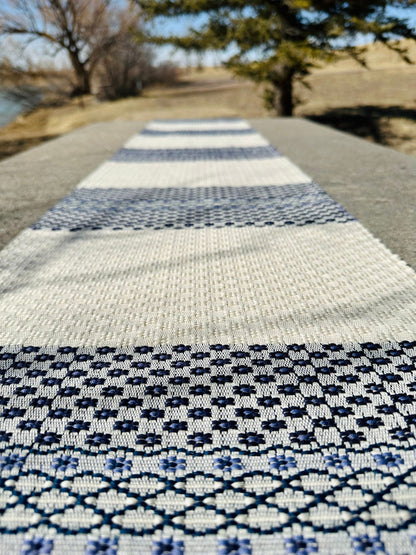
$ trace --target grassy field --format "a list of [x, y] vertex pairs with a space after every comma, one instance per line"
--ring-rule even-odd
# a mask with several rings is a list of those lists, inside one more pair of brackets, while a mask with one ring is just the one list
[[[371, 45], [368, 56], [368, 70], [359, 66], [352, 59], [343, 60], [314, 72], [309, 79], [312, 91], [298, 91], [304, 103], [297, 108], [297, 115], [310, 118], [314, 120], [360, 136], [396, 149], [408, 154], [416, 155], [416, 65], [409, 65], [404, 62], [394, 53], [388, 50], [382, 44]], [[409, 42], [408, 46], [411, 59], [416, 63], [416, 44]]]
[[[369, 70], [361, 68], [354, 60], [346, 59], [314, 71], [309, 78], [311, 91], [299, 85], [295, 93], [301, 101], [296, 108], [295, 115], [323, 123], [399, 150], [408, 154], [416, 155], [416, 66], [407, 65], [394, 54], [381, 45], [372, 45], [368, 58]], [[0, 130], [0, 158], [4, 157], [81, 126], [95, 122], [122, 119], [151, 120], [157, 118], [190, 118], [234, 116], [251, 117], [263, 117], [271, 115], [263, 108], [260, 88], [247, 81], [235, 79], [223, 68], [208, 68], [201, 71], [185, 71], [175, 87], [147, 89], [141, 97], [109, 102], [99, 102], [93, 97], [67, 101], [64, 105], [52, 107], [44, 106], [18, 119]], [[416, 61], [416, 47], [412, 44], [410, 48], [411, 57]]]

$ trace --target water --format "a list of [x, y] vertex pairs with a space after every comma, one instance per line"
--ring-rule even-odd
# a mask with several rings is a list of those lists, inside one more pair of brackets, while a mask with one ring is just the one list
[[41, 98], [41, 94], [39, 90], [33, 87], [26, 86], [25, 87], [10, 89], [0, 89], [0, 127], [1, 127], [14, 120], [19, 114], [36, 106], [39, 102]]

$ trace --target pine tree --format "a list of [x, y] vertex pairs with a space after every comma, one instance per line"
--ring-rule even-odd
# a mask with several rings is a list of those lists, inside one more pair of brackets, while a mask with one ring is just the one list
[[356, 37], [363, 34], [382, 42], [389, 48], [394, 49], [406, 59], [406, 51], [393, 39], [404, 38], [416, 38], [416, 33], [408, 20], [391, 15], [390, 7], [410, 9], [416, 7], [416, 0], [399, 0], [395, 1], [377, 0], [160, 0], [136, 0], [146, 16], [153, 19], [162, 18], [174, 18], [185, 15], [192, 16], [203, 15], [204, 24], [191, 29], [186, 36], [152, 36], [152, 41], [161, 44], [169, 43], [186, 50], [201, 52], [207, 49], [224, 50], [231, 45], [236, 53], [224, 64], [236, 74], [266, 85], [264, 97], [266, 106], [285, 116], [292, 116], [294, 107], [294, 83], [299, 80], [304, 82], [312, 68], [339, 55], [340, 47], [365, 66], [365, 47], [353, 48]]

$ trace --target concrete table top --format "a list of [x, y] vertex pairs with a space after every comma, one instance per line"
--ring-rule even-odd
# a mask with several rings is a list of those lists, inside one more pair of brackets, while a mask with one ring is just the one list
[[[396, 254], [416, 270], [416, 159], [395, 151], [302, 119], [292, 118], [249, 119], [251, 124], [283, 154], [287, 156], [348, 210], [368, 229]], [[35, 222], [41, 215], [75, 187], [79, 181], [119, 149], [130, 136], [144, 127], [145, 123], [134, 121], [116, 121], [99, 123], [87, 126], [10, 158], [0, 163], [0, 248], [7, 244], [21, 230]]]

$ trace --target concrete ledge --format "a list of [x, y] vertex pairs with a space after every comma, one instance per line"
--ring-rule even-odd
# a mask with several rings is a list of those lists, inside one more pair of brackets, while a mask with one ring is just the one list
[[[251, 124], [284, 154], [290, 158], [323, 187], [326, 191], [356, 217], [376, 236], [411, 266], [416, 269], [415, 229], [416, 225], [416, 159], [323, 126], [300, 119], [271, 118], [250, 120]], [[79, 181], [120, 148], [131, 135], [141, 130], [146, 124], [136, 121], [94, 123], [6, 160], [0, 163], [0, 247], [4, 246], [19, 232], [36, 221], [43, 213], [74, 188]]]
[[34, 223], [41, 215], [74, 189], [81, 179], [86, 176], [121, 147], [130, 136], [144, 127], [145, 123], [135, 121], [92, 124], [65, 135], [5, 160], [0, 163], [0, 248], [4, 247], [10, 240], [22, 230]]
[[251, 124], [277, 148], [299, 166], [389, 248], [416, 270], [416, 158], [398, 152], [306, 120], [293, 118], [250, 119]]

